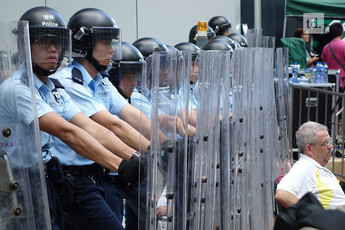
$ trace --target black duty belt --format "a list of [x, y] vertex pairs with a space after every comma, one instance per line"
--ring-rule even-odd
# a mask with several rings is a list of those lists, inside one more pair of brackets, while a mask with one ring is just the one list
[[62, 166], [62, 167], [64, 174], [69, 173], [73, 176], [95, 176], [97, 175], [104, 176], [108, 175], [110, 170], [107, 169], [95, 163], [96, 164], [81, 166]]

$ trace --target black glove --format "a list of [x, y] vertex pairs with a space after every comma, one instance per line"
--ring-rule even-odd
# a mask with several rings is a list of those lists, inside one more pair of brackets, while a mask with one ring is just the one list
[[[128, 190], [133, 186], [138, 186], [139, 183], [144, 180], [144, 179], [146, 175], [146, 164], [144, 160], [143, 160], [135, 154], [133, 154], [130, 160], [125, 159], [120, 163], [118, 171], [118, 181], [121, 186], [123, 189]], [[139, 174], [140, 176], [140, 181], [139, 180]]]

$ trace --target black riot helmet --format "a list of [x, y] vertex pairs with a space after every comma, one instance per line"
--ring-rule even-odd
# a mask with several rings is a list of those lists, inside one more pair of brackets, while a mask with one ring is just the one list
[[141, 52], [145, 59], [150, 56], [153, 52], [162, 51], [167, 51], [169, 50], [167, 46], [162, 42], [157, 39], [150, 37], [145, 37], [137, 40], [133, 43], [133, 47], [134, 46]]
[[203, 48], [203, 50], [213, 50], [228, 51], [233, 52], [233, 50], [231, 46], [227, 43], [223, 41], [219, 40], [215, 40], [207, 42]]
[[[227, 18], [224, 16], [215, 16], [211, 18], [208, 23], [211, 28], [213, 29], [217, 36], [218, 35], [224, 35], [226, 31], [230, 29], [231, 27], [231, 23], [228, 18]], [[226, 35], [228, 35], [227, 33]]]
[[68, 58], [71, 53], [71, 35], [70, 30], [66, 28], [66, 24], [62, 16], [57, 11], [53, 9], [48, 7], [41, 6], [39, 7], [35, 7], [30, 9], [23, 14], [20, 19], [22, 21], [28, 21], [29, 25], [30, 43], [37, 43], [40, 48], [48, 48], [53, 45], [56, 50], [60, 52], [57, 62], [57, 65], [51, 69], [46, 69], [42, 68], [37, 65], [39, 63], [49, 63], [49, 60], [38, 60], [36, 56], [32, 56], [33, 68], [34, 72], [42, 76], [48, 76], [56, 72], [62, 61], [64, 56], [66, 56], [66, 62], [68, 62], [72, 59]]
[[[133, 88], [137, 82], [141, 82], [142, 75], [145, 71], [145, 63], [144, 58], [140, 51], [136, 47], [131, 44], [126, 42], [122, 42], [121, 46], [122, 52], [122, 59], [114, 63], [112, 68], [108, 70], [109, 79], [112, 83], [125, 98], [129, 98], [133, 90]], [[132, 88], [124, 88], [127, 87], [121, 84], [121, 78], [125, 77], [135, 82], [135, 84], [131, 85]]]
[[168, 49], [168, 51], [172, 51], [174, 52], [177, 51], [175, 52], [180, 51], [175, 47], [170, 45], [166, 45]]
[[192, 43], [188, 42], [182, 42], [177, 44], [176, 43], [175, 48], [176, 48], [180, 51], [184, 51], [191, 52], [192, 56], [192, 60], [196, 60], [194, 59], [199, 55], [200, 51], [200, 48], [196, 45]]
[[228, 36], [228, 37], [235, 41], [239, 43], [241, 47], [248, 47], [248, 44], [246, 38], [242, 35], [238, 33], [233, 33]]
[[218, 36], [217, 36], [209, 40], [211, 41], [216, 40], [220, 40], [225, 42], [229, 44], [232, 48], [234, 50], [238, 48], [241, 48], [240, 44], [237, 42], [226, 36], [220, 36], [222, 35]]
[[[197, 36], [197, 25], [193, 26], [190, 30], [189, 35], [189, 42], [195, 44], [196, 44]], [[207, 35], [208, 39], [210, 39], [215, 36], [216, 36], [215, 32], [213, 30], [210, 26], [207, 26]]]
[[103, 71], [108, 67], [100, 64], [95, 58], [97, 58], [100, 60], [108, 60], [109, 58], [107, 52], [99, 53], [95, 54], [94, 49], [97, 44], [102, 44], [105, 46], [110, 46], [113, 50], [111, 59], [114, 61], [121, 59], [121, 41], [120, 30], [117, 25], [114, 19], [108, 14], [102, 10], [94, 8], [87, 8], [80, 10], [73, 15], [72, 16], [69, 21], [67, 27], [72, 30], [72, 56], [76, 58], [85, 58], [92, 64], [93, 64], [98, 71]]

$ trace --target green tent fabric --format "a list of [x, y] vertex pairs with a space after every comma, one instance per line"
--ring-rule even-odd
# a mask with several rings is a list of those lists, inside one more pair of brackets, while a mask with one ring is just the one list
[[282, 38], [281, 40], [282, 46], [288, 48], [289, 58], [289, 65], [296, 63], [299, 64], [301, 69], [306, 69], [307, 67], [306, 54], [306, 45], [304, 40], [299, 38], [293, 37], [288, 37], [286, 38]]
[[288, 15], [295, 16], [303, 16], [303, 13], [324, 13], [325, 18], [326, 17], [340, 17], [344, 18], [345, 16], [345, 1], [343, 0], [286, 0], [286, 11], [285, 15], [290, 16]]

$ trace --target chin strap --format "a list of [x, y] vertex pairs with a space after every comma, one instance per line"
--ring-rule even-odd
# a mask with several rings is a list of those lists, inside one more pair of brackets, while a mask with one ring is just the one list
[[58, 63], [56, 67], [57, 68], [55, 68], [51, 70], [47, 70], [40, 67], [33, 63], [32, 66], [34, 72], [39, 76], [48, 76], [54, 74], [57, 70], [61, 64], [62, 63]]
[[99, 62], [92, 57], [92, 52], [88, 52], [85, 58], [94, 66], [97, 71], [101, 72], [106, 70], [108, 66], [100, 65]]

